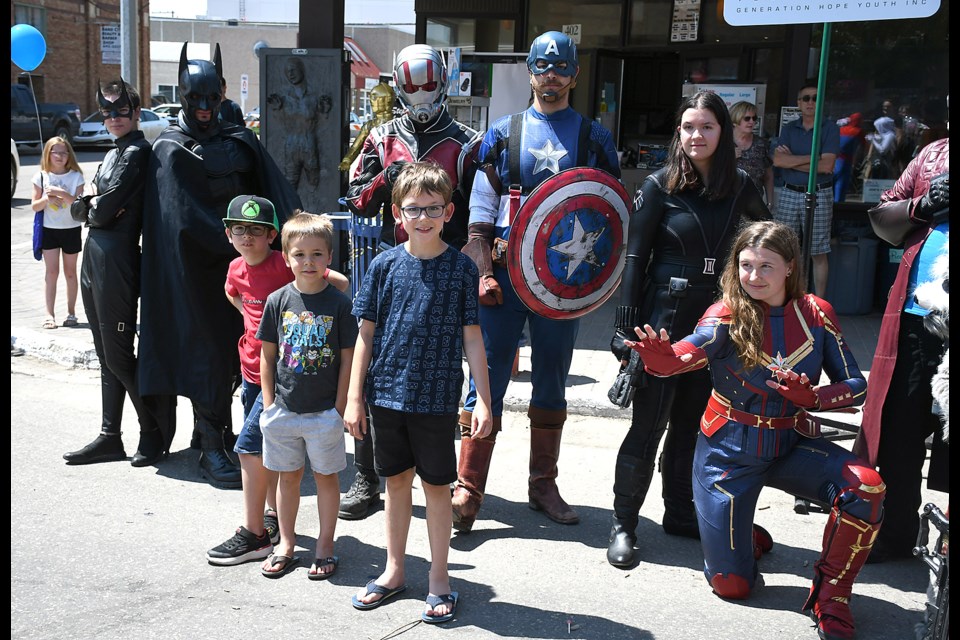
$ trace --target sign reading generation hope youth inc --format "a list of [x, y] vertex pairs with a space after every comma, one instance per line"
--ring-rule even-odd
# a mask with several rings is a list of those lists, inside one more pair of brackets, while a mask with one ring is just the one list
[[921, 18], [932, 16], [940, 8], [940, 0], [724, 0], [723, 19], [732, 26], [749, 26], [791, 24], [802, 24]]

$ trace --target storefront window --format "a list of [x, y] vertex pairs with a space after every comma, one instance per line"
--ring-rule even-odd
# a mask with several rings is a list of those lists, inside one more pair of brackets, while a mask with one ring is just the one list
[[[925, 19], [838, 23], [833, 24], [826, 82], [824, 113], [827, 118], [841, 123], [841, 145], [848, 141], [848, 147], [841, 149], [844, 162], [850, 167], [849, 186], [843, 200], [849, 202], [871, 202], [896, 179], [913, 156], [927, 143], [946, 136], [946, 96], [948, 92], [949, 6], [945, 2], [935, 16]], [[887, 128], [887, 123], [875, 124], [881, 116], [893, 119], [896, 143], [893, 151], [881, 152], [870, 142], [876, 130]], [[859, 114], [860, 140], [846, 140], [844, 134], [856, 133], [848, 120], [852, 114]], [[814, 28], [812, 46], [818, 45], [822, 37], [822, 27]], [[819, 61], [819, 48], [814, 53]]]
[[452, 47], [459, 47], [465, 52], [514, 52], [515, 21], [507, 19], [431, 18], [426, 21], [426, 44], [441, 50]]
[[662, 46], [669, 43], [669, 32], [673, 8], [673, 0], [632, 0], [630, 30], [628, 36], [628, 44], [635, 45], [655, 45]]
[[588, 3], [563, 3], [547, 0], [530, 0], [527, 44], [538, 35], [549, 30], [561, 30], [563, 25], [574, 24], [580, 25], [581, 40], [578, 47], [584, 49], [603, 47], [620, 47], [620, 34], [622, 21], [623, 4], [621, 0], [598, 0]]

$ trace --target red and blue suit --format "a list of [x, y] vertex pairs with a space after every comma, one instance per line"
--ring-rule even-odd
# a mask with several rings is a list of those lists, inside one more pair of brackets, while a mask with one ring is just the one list
[[[885, 486], [878, 473], [863, 460], [820, 435], [817, 419], [807, 413], [858, 405], [865, 400], [866, 381], [842, 336], [833, 308], [825, 301], [810, 294], [779, 307], [765, 307], [762, 359], [764, 365], [745, 369], [730, 335], [731, 312], [723, 302], [716, 303], [702, 316], [694, 333], [672, 345], [672, 356], [651, 357], [639, 348], [647, 370], [655, 375], [672, 375], [709, 366], [714, 389], [701, 422], [693, 469], [693, 490], [705, 560], [704, 573], [717, 596], [734, 599], [747, 598], [758, 574], [758, 553], [754, 549], [753, 518], [761, 488], [771, 486], [831, 508], [810, 595], [803, 609], [812, 609], [823, 638], [852, 638], [853, 622], [848, 606], [853, 582], [865, 560], [880, 527]], [[809, 377], [809, 402], [800, 407], [779, 391], [765, 384], [787, 370]], [[822, 371], [833, 381], [818, 387]]]
[[392, 186], [389, 170], [393, 163], [433, 160], [446, 170], [451, 180], [453, 191], [454, 214], [443, 230], [443, 240], [459, 250], [467, 242], [468, 203], [476, 166], [475, 160], [481, 136], [479, 132], [455, 120], [444, 106], [436, 118], [425, 124], [417, 123], [407, 114], [373, 128], [364, 142], [356, 172], [348, 187], [346, 202], [356, 216], [375, 218], [385, 204], [380, 239], [381, 247], [390, 248], [407, 240], [403, 227], [395, 225], [390, 211]]

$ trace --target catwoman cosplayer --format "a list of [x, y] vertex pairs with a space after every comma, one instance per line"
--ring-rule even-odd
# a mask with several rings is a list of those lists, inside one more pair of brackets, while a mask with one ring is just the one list
[[281, 221], [295, 208], [301, 207], [300, 199], [251, 130], [218, 119], [222, 71], [219, 45], [215, 48], [214, 62], [186, 59], [186, 42], [181, 51], [179, 78], [181, 109], [176, 124], [169, 126], [155, 141], [149, 166], [144, 207], [141, 336], [139, 367], [141, 392], [187, 396], [193, 403], [196, 439], [200, 445], [200, 471], [214, 485], [229, 488], [241, 487], [240, 471], [224, 451], [224, 435], [230, 430], [232, 393], [240, 373], [236, 344], [242, 333], [242, 318], [222, 294], [229, 263], [237, 254], [224, 236], [222, 219], [232, 198], [241, 194], [261, 195], [273, 201]]
[[137, 412], [140, 424], [140, 442], [130, 464], [137, 467], [150, 465], [167, 455], [170, 443], [166, 436], [176, 399], [168, 396], [141, 396], [138, 391], [134, 345], [140, 284], [140, 239], [143, 196], [150, 146], [137, 128], [141, 100], [135, 89], [121, 79], [105, 85], [106, 97], [98, 85], [97, 102], [110, 132], [123, 133], [116, 139], [116, 147], [107, 153], [89, 189], [70, 206], [73, 219], [85, 222], [89, 230], [83, 252], [80, 283], [83, 303], [93, 335], [97, 355], [101, 365], [102, 419], [101, 434], [90, 444], [80, 450], [63, 454], [68, 464], [86, 464], [126, 458], [121, 438], [121, 420], [125, 395], [129, 395]]

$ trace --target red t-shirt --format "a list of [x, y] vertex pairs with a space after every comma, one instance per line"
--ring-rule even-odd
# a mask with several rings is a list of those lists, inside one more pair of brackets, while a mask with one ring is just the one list
[[281, 252], [274, 250], [264, 261], [255, 266], [248, 265], [242, 257], [235, 258], [230, 264], [225, 283], [225, 291], [230, 297], [240, 296], [243, 308], [244, 333], [238, 343], [242, 377], [249, 383], [260, 385], [260, 365], [261, 341], [255, 337], [261, 321], [264, 307], [269, 294], [294, 280], [293, 273], [285, 263]]

